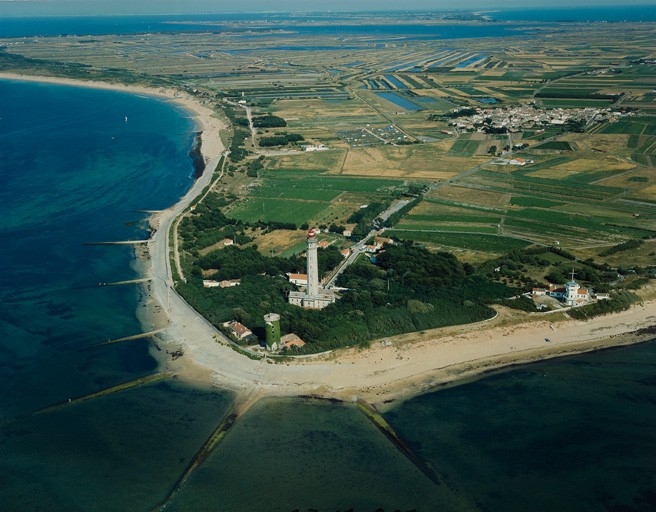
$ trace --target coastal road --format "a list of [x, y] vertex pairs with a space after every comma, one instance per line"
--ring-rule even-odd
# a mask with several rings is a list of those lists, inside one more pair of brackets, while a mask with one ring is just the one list
[[[179, 245], [178, 228], [181, 221], [184, 217], [186, 213], [181, 213], [173, 222], [172, 228], [173, 230], [173, 256], [176, 267], [176, 270], [182, 281], [187, 282], [180, 263], [179, 250]], [[216, 179], [208, 186], [206, 191], [199, 200], [199, 203], [203, 201], [206, 197], [221, 179], [223, 177], [229, 152], [225, 150], [220, 157], [223, 158], [223, 163], [220, 172]], [[203, 175], [210, 174], [210, 179], [214, 172], [214, 171], [211, 167], [211, 162], [209, 162], [204, 170]]]
[[364, 250], [367, 241], [372, 237], [377, 235], [379, 231], [373, 228], [366, 236], [351, 247], [351, 253], [347, 258], [342, 261], [325, 286], [327, 288], [333, 288], [338, 277], [352, 264], [353, 264], [358, 257]]
[[171, 227], [176, 218], [184, 211], [194, 198], [198, 196], [210, 182], [222, 155], [219, 155], [209, 160], [202, 175], [196, 181], [186, 194], [172, 207], [155, 214], [151, 218], [151, 226], [155, 231], [148, 244], [151, 260], [151, 274], [153, 278], [153, 293], [162, 305], [166, 304], [167, 309], [171, 311], [171, 295], [177, 295], [173, 289], [172, 271], [170, 265], [168, 239]]
[[247, 118], [251, 135], [251, 143], [254, 150], [256, 147], [255, 143], [256, 137], [256, 131], [253, 122], [252, 114], [252, 110], [250, 106], [243, 104], [237, 103], [226, 99], [225, 102], [230, 105], [237, 107], [242, 108], [246, 111]]

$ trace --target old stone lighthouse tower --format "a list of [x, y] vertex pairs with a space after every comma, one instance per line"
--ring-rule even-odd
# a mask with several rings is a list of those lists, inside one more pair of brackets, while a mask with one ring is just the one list
[[307, 244], [307, 295], [314, 297], [319, 294], [319, 282], [318, 261], [317, 250], [318, 242], [316, 238], [314, 230], [310, 229], [308, 233]]
[[321, 309], [330, 304], [335, 302], [335, 296], [333, 290], [327, 290], [320, 286], [319, 278], [317, 248], [318, 243], [314, 229], [308, 231], [306, 256], [307, 260], [307, 285], [305, 291], [290, 292], [289, 297], [289, 303], [310, 309]]

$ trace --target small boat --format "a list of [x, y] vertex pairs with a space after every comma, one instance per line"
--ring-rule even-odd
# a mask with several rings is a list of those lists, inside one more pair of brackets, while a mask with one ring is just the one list
[[128, 118], [126, 115], [125, 117], [125, 121], [127, 124], [128, 120]]

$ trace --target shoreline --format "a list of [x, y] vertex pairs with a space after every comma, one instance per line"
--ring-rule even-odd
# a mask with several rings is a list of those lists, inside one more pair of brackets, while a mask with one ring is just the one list
[[[495, 318], [478, 323], [436, 329], [375, 340], [369, 349], [349, 348], [311, 358], [275, 362], [268, 358], [252, 360], [236, 352], [226, 343], [223, 335], [189, 305], [174, 291], [170, 261], [169, 232], [173, 223], [189, 204], [210, 184], [220, 159], [226, 152], [219, 135], [220, 130], [228, 128], [200, 100], [180, 91], [59, 78], [0, 73], [0, 78], [114, 90], [157, 97], [178, 104], [193, 116], [202, 134], [200, 150], [205, 164], [203, 173], [177, 203], [149, 217], [152, 234], [146, 250], [136, 252], [136, 266], [141, 274], [152, 279], [144, 288], [145, 300], [138, 305], [138, 315], [145, 331], [166, 326], [165, 332], [157, 335], [157, 342], [151, 352], [163, 370], [174, 371], [182, 381], [205, 387], [214, 386], [240, 393], [255, 393], [259, 396], [312, 396], [350, 401], [361, 398], [381, 407], [425, 393], [472, 380], [493, 371], [512, 366], [648, 341], [656, 337], [655, 332], [635, 334], [637, 330], [656, 327], [656, 302], [653, 298], [626, 311], [598, 317], [584, 322], [571, 319], [564, 312], [538, 317], [500, 307]], [[656, 285], [648, 285], [644, 290], [650, 298], [656, 295]], [[184, 356], [173, 359], [169, 353], [184, 350]]]
[[[138, 294], [136, 315], [144, 332], [170, 327], [171, 323], [166, 307], [167, 302], [161, 298], [169, 295], [167, 288], [173, 283], [168, 257], [169, 249], [167, 239], [170, 224], [202, 191], [210, 182], [214, 170], [225, 150], [219, 134], [228, 126], [216, 117], [214, 111], [202, 104], [199, 99], [179, 90], [164, 87], [160, 88], [48, 76], [0, 72], [0, 79], [51, 84], [114, 91], [147, 96], [169, 102], [186, 111], [194, 119], [196, 135], [190, 152], [195, 152], [194, 169], [195, 181], [187, 192], [174, 204], [162, 211], [151, 213], [147, 220], [151, 230], [151, 238], [147, 246], [136, 246], [135, 257], [131, 265], [138, 275], [151, 278], [151, 282], [142, 286]], [[179, 349], [185, 342], [168, 339], [164, 332], [164, 350], [157, 345], [151, 347], [150, 354], [156, 360], [159, 371], [178, 370], [182, 379], [207, 387], [212, 381], [208, 371], [200, 366], [187, 363], [181, 369], [168, 354]], [[164, 294], [160, 291], [163, 285], [165, 290]], [[156, 266], [155, 261], [164, 264]]]

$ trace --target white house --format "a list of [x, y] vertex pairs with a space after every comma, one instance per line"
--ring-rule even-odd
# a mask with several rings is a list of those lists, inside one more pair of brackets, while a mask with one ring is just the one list
[[287, 273], [287, 275], [289, 282], [297, 286], [307, 286], [307, 274], [293, 273]]

